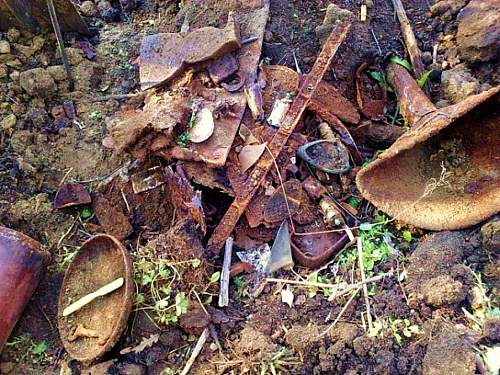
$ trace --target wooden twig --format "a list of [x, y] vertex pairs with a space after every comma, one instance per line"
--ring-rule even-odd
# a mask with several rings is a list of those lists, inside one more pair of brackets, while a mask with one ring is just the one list
[[339, 314], [331, 325], [326, 328], [319, 336], [320, 337], [324, 336], [326, 334], [334, 327], [341, 317], [354, 298], [357, 294], [359, 292], [360, 288], [357, 288], [357, 289], [350, 298], [342, 309]]
[[366, 308], [368, 327], [370, 331], [372, 328], [372, 319], [370, 309], [370, 305], [367, 287], [366, 280], [366, 276], [364, 266], [364, 256], [361, 237], [357, 237], [357, 242], [356, 240], [358, 255], [358, 259], [360, 272], [361, 276], [362, 286], [364, 297]]
[[230, 270], [231, 263], [233, 244], [233, 237], [228, 237], [225, 244], [225, 251], [222, 272], [221, 271], [220, 288], [219, 299], [218, 303], [219, 307], [223, 307], [228, 306], [229, 302], [229, 292]]
[[121, 277], [102, 287], [96, 291], [92, 293], [86, 295], [63, 310], [63, 316], [67, 316], [79, 310], [97, 298], [108, 294], [118, 289], [123, 286], [125, 278]]
[[200, 336], [192, 353], [181, 373], [181, 375], [187, 375], [189, 372], [197, 357], [200, 353], [208, 337], [209, 333], [209, 329], [208, 327], [204, 329], [204, 330]]
[[[413, 32], [411, 25], [407, 16], [401, 0], [392, 0], [396, 13], [400, 23], [403, 36], [408, 52], [415, 75], [417, 79], [421, 77], [425, 71], [425, 67], [422, 60], [421, 52], [418, 46], [417, 41]], [[423, 88], [426, 94], [429, 94], [428, 84], [426, 83]]]
[[[334, 288], [338, 289], [340, 285], [338, 284], [332, 284], [316, 282], [297, 280], [293, 280], [270, 278], [265, 279], [266, 282], [279, 282], [281, 283], [298, 285], [311, 287], [330, 288]], [[367, 283], [376, 282], [388, 276], [393, 276], [393, 272], [392, 268], [389, 272], [380, 274], [367, 279], [363, 282], [354, 283], [348, 285], [337, 293], [329, 298], [333, 299], [340, 296], [345, 294], [355, 289], [362, 287], [362, 285]]]
[[64, 43], [60, 27], [57, 16], [56, 10], [54, 5], [53, 0], [47, 0], [47, 5], [51, 22], [56, 36], [58, 46], [62, 59], [64, 67], [68, 76], [69, 88], [70, 91], [73, 91], [74, 87], [74, 81], [72, 75], [71, 70], [66, 52], [64, 47]]

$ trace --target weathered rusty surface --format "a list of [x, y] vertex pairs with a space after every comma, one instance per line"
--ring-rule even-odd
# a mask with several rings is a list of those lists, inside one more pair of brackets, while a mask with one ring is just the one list
[[358, 105], [362, 113], [367, 117], [372, 120], [376, 120], [380, 121], [384, 120], [384, 110], [387, 100], [387, 91], [385, 86], [380, 85], [380, 87], [382, 98], [380, 99], [376, 99], [372, 98], [367, 95], [364, 81], [364, 77], [367, 77], [364, 73], [369, 66], [369, 64], [365, 62], [366, 63], [361, 64], [357, 70], [355, 78], [356, 84], [356, 89], [357, 99]]
[[205, 216], [201, 200], [201, 192], [195, 191], [189, 181], [186, 177], [185, 173], [180, 165], [178, 165], [175, 173], [171, 167], [166, 167], [165, 172], [166, 180], [168, 185], [171, 190], [172, 202], [176, 210], [176, 215], [182, 219], [190, 219], [198, 224], [203, 235], [206, 235], [206, 229]]
[[[293, 255], [297, 262], [303, 266], [310, 268], [317, 268], [329, 260], [340, 250], [344, 247], [349, 240], [347, 234], [340, 232], [334, 232], [332, 233], [327, 233], [303, 236], [298, 235], [292, 236], [292, 249]], [[330, 229], [324, 224], [323, 220], [319, 220], [311, 225], [300, 226], [296, 229], [298, 233], [327, 231]]]
[[191, 143], [187, 148], [179, 145], [171, 145], [158, 151], [158, 155], [168, 158], [174, 158], [179, 160], [198, 161], [203, 162], [210, 167], [215, 168], [224, 166], [230, 149], [238, 129], [239, 124], [246, 108], [246, 100], [243, 93], [228, 93], [223, 90], [217, 89], [207, 89], [207, 93], [211, 96], [211, 100], [204, 101], [203, 106], [214, 112], [220, 102], [231, 100], [232, 104], [231, 110], [232, 114], [224, 117], [220, 116], [215, 121], [214, 131], [211, 137], [203, 143]]
[[226, 239], [230, 235], [239, 219], [273, 166], [273, 160], [277, 158], [294, 130], [330, 64], [338, 48], [344, 40], [351, 26], [351, 20], [345, 20], [338, 24], [325, 43], [311, 71], [307, 76], [301, 86], [281, 126], [268, 145], [269, 152], [263, 154], [263, 155], [248, 178], [248, 183], [243, 191], [238, 191], [234, 201], [222, 219], [209, 241], [208, 246], [210, 250], [218, 254]]
[[[351, 102], [346, 98], [332, 85], [325, 81], [321, 81], [318, 86], [307, 107], [307, 108], [323, 118], [328, 118], [333, 115], [344, 121], [352, 124], [356, 124], [360, 121], [360, 116], [357, 110]], [[266, 85], [263, 91], [264, 107], [267, 116], [270, 112], [275, 100], [280, 98], [288, 91], [294, 96], [298, 89], [301, 78], [297, 72], [285, 66], [275, 65], [263, 66], [263, 78], [267, 80]]]
[[[114, 347], [125, 330], [135, 297], [134, 271], [130, 254], [124, 246], [115, 238], [109, 235], [99, 234], [86, 241], [81, 247], [66, 272], [60, 291], [58, 305], [58, 325], [59, 335], [64, 348], [72, 358], [78, 361], [90, 363], [103, 355]], [[101, 297], [70, 315], [63, 317], [63, 310], [76, 300], [119, 278], [124, 278], [124, 283], [120, 288], [105, 296]], [[90, 330], [97, 332], [99, 337], [89, 337], [73, 340], [75, 331], [79, 324]]]
[[133, 228], [129, 221], [128, 217], [117, 207], [113, 206], [109, 200], [99, 193], [93, 194], [92, 210], [105, 232], [115, 237], [119, 240], [123, 240], [131, 234], [133, 230]]
[[[10, 27], [26, 28], [35, 32], [41, 29], [48, 30], [52, 30], [52, 28], [46, 0], [0, 0], [0, 30], [6, 30]], [[62, 31], [74, 31], [86, 35], [91, 35], [87, 26], [79, 14], [76, 8], [70, 0], [54, 0], [54, 5], [58, 16], [58, 20]]]
[[55, 197], [54, 202], [54, 208], [59, 209], [79, 205], [83, 204], [87, 204], [91, 202], [91, 197], [83, 185], [79, 184], [63, 184], [58, 190]]
[[241, 47], [239, 32], [239, 27], [235, 21], [234, 16], [231, 12], [228, 17], [228, 22], [224, 30], [212, 27], [206, 27], [187, 33], [163, 33], [146, 36], [143, 41], [140, 54], [140, 82], [142, 90], [161, 85], [178, 75], [188, 65], [218, 58]]
[[209, 65], [207, 69], [211, 79], [216, 85], [226, 80], [235, 74], [238, 70], [238, 64], [236, 58], [230, 53], [229, 53], [215, 60]]
[[414, 80], [402, 66], [392, 64], [389, 69], [389, 78], [398, 96], [402, 114], [411, 126], [393, 145], [357, 174], [356, 184], [362, 195], [380, 209], [404, 222], [430, 230], [455, 230], [476, 224], [500, 210], [500, 160], [495, 152], [500, 144], [500, 122], [498, 101], [500, 86], [470, 97], [457, 104], [437, 110], [419, 88]]
[[2, 302], [0, 305], [0, 354], [10, 334], [14, 328], [17, 321], [21, 316], [24, 309], [42, 277], [49, 260], [49, 253], [43, 250], [41, 244], [27, 236], [14, 230], [0, 226], [0, 299]]

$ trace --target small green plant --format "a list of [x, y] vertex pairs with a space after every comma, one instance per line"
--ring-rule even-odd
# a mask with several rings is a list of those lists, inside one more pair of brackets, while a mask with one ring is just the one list
[[93, 214], [92, 210], [89, 206], [85, 206], [81, 211], [80, 214], [80, 218], [83, 220], [87, 220], [91, 218]]
[[410, 231], [406, 230], [402, 232], [402, 236], [405, 241], [410, 242], [412, 241], [412, 233]]
[[185, 132], [181, 133], [177, 139], [176, 142], [176, 144], [182, 147], [186, 147], [189, 140], [189, 134], [186, 130]]
[[396, 55], [392, 55], [389, 60], [392, 63], [397, 64], [402, 66], [406, 69], [411, 72], [412, 71], [412, 67], [409, 61]]
[[30, 335], [26, 334], [27, 335], [14, 336], [6, 343], [6, 347], [10, 347], [14, 350], [19, 353], [16, 359], [17, 363], [34, 363], [42, 365], [47, 365], [52, 363], [53, 359], [48, 353], [49, 346], [45, 340], [37, 342], [33, 341]]
[[387, 220], [385, 216], [376, 214], [374, 218], [378, 225], [374, 225], [370, 223], [362, 223], [360, 226], [360, 234], [362, 242], [364, 258], [364, 267], [367, 272], [372, 271], [375, 265], [376, 264], [387, 259], [392, 252], [384, 238], [385, 235], [393, 236], [387, 229], [385, 223]]
[[433, 70], [428, 70], [430, 71], [426, 71], [416, 80], [419, 87], [422, 88], [425, 84], [429, 78]]
[[102, 119], [102, 115], [101, 112], [97, 111], [93, 111], [89, 114], [89, 118], [93, 120], [100, 120]]
[[247, 283], [245, 279], [240, 276], [236, 276], [233, 278], [233, 282], [236, 287], [236, 288], [235, 292], [237, 297], [240, 299], [248, 296], [248, 293], [246, 289]]
[[384, 338], [384, 332], [390, 333], [398, 344], [398, 345], [402, 345], [404, 337], [409, 338], [416, 334], [420, 334], [420, 329], [417, 325], [411, 324], [409, 319], [390, 318], [386, 319], [377, 319], [373, 324], [372, 328], [369, 330], [368, 335], [370, 337], [377, 337]]

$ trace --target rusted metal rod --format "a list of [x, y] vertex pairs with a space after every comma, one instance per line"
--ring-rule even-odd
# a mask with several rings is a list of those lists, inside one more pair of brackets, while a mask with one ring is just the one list
[[247, 183], [244, 190], [236, 193], [235, 199], [224, 216], [212, 235], [208, 243], [208, 248], [213, 252], [218, 254], [224, 244], [226, 239], [230, 236], [239, 219], [260, 187], [266, 176], [273, 166], [273, 162], [278, 156], [296, 127], [330, 64], [336, 52], [346, 37], [350, 29], [353, 20], [346, 18], [334, 29], [324, 44], [322, 49], [312, 69], [303, 82], [296, 97], [295, 98], [280, 127], [268, 145], [269, 152], [263, 154], [247, 180]]
[[73, 91], [74, 85], [74, 81], [72, 75], [71, 70], [66, 52], [64, 47], [64, 43], [56, 11], [53, 0], [47, 0], [47, 5], [51, 21], [56, 37], [58, 46], [62, 59], [64, 67], [68, 76], [69, 88], [70, 91]]

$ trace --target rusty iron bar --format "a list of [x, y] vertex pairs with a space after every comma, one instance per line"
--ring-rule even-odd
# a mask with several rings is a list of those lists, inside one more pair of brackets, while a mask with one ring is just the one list
[[54, 5], [53, 0], [47, 0], [47, 6], [51, 22], [55, 33], [59, 51], [61, 55], [62, 61], [68, 77], [69, 86], [69, 90], [73, 92], [74, 86], [74, 82], [67, 54], [64, 47], [64, 42], [61, 31], [58, 19], [56, 10]]
[[303, 82], [281, 126], [268, 145], [268, 152], [263, 154], [259, 160], [256, 166], [248, 178], [244, 190], [236, 193], [235, 199], [214, 231], [208, 243], [208, 249], [214, 253], [218, 254], [227, 239], [231, 234], [235, 226], [243, 213], [263, 182], [267, 174], [273, 166], [274, 160], [278, 157], [300, 120], [309, 103], [331, 62], [336, 52], [345, 39], [350, 29], [352, 23], [352, 19], [344, 19], [332, 32], [324, 44], [322, 49], [312, 69]]

